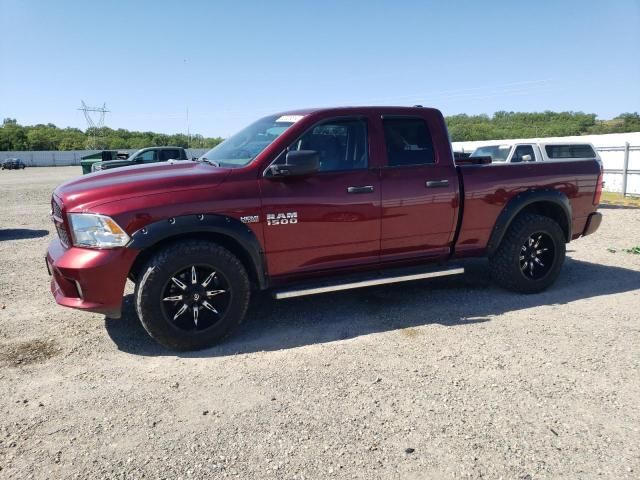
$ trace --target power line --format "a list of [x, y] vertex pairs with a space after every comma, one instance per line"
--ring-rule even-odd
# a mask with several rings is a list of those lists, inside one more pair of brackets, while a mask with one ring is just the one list
[[[106, 103], [103, 103], [102, 107], [93, 107], [87, 106], [85, 102], [81, 99], [81, 106], [78, 110], [83, 112], [87, 125], [87, 131], [91, 130], [91, 145], [89, 145], [90, 149], [96, 149], [96, 133], [104, 127], [106, 113], [109, 113], [106, 107]], [[94, 120], [92, 113], [96, 113], [99, 114], [98, 121]]]

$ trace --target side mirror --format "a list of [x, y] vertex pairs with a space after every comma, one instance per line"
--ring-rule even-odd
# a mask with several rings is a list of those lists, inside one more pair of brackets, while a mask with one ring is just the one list
[[312, 150], [295, 150], [287, 152], [285, 162], [284, 164], [275, 164], [270, 167], [270, 172], [273, 177], [290, 177], [310, 175], [319, 171], [320, 165], [320, 161], [319, 152]]
[[532, 156], [528, 154], [526, 154], [521, 157], [521, 158], [523, 162], [528, 162], [532, 161]]

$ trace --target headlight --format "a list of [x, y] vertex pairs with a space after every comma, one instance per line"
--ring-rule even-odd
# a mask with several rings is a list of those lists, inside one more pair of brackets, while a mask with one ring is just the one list
[[101, 171], [102, 169], [102, 165], [98, 163], [94, 163], [93, 165], [92, 163], [92, 171]]
[[98, 214], [80, 213], [70, 213], [68, 216], [70, 221], [73, 241], [74, 246], [100, 248], [112, 248], [121, 247], [127, 244], [129, 237], [119, 225], [113, 220], [110, 217]]

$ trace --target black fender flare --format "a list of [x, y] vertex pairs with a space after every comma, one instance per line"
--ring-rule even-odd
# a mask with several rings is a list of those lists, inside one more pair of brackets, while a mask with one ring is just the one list
[[563, 192], [551, 189], [545, 189], [543, 190], [531, 190], [523, 192], [512, 198], [505, 206], [498, 216], [487, 246], [487, 252], [490, 257], [497, 250], [507, 230], [516, 216], [526, 208], [536, 203], [551, 203], [561, 208], [564, 214], [566, 222], [566, 242], [570, 242], [572, 235], [572, 208], [568, 198]]
[[259, 288], [264, 289], [268, 285], [266, 264], [262, 247], [252, 230], [236, 218], [215, 214], [197, 214], [172, 217], [149, 224], [133, 233], [127, 247], [142, 251], [155, 245], [162, 241], [188, 234], [211, 233], [222, 235], [230, 238], [234, 241], [245, 251], [257, 278]]

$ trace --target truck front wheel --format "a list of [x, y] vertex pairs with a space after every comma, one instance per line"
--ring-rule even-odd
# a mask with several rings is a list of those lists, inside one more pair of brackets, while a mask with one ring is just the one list
[[152, 338], [165, 347], [175, 350], [195, 350], [213, 346], [244, 320], [250, 296], [250, 284], [244, 265], [230, 252], [221, 246], [205, 241], [187, 241], [169, 245], [153, 255], [142, 269], [135, 291], [135, 308], [142, 324]]
[[557, 278], [564, 261], [566, 248], [564, 234], [559, 225], [551, 218], [535, 214], [521, 214], [513, 221], [496, 252], [489, 259], [492, 276], [497, 283], [504, 288], [522, 293], [537, 293], [549, 287]]

